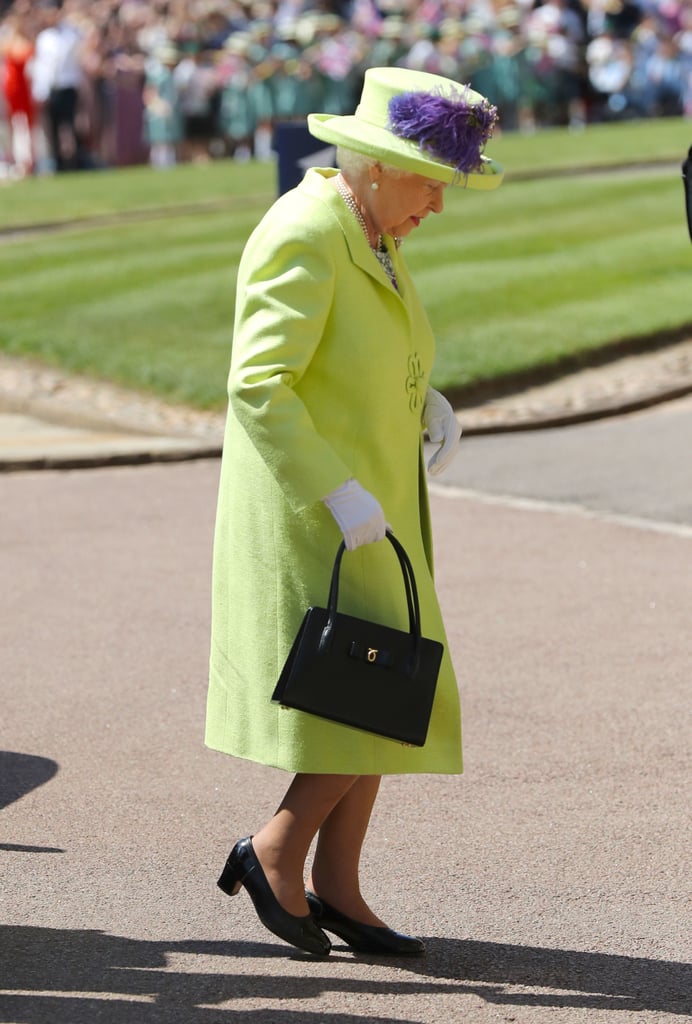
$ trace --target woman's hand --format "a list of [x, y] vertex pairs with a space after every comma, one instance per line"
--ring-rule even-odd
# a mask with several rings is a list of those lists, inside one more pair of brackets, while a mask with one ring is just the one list
[[383, 510], [375, 497], [361, 486], [355, 479], [351, 478], [322, 499], [334, 517], [342, 532], [347, 550], [351, 551], [362, 545], [385, 539], [387, 526]]
[[458, 444], [462, 433], [462, 429], [450, 404], [444, 396], [432, 388], [428, 386], [423, 411], [423, 424], [427, 430], [430, 441], [441, 445], [428, 462], [428, 472], [432, 475], [436, 475], [443, 471], [451, 462], [457, 452]]

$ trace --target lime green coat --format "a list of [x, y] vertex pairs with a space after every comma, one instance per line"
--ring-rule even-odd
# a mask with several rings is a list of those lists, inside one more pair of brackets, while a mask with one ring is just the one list
[[[229, 378], [229, 407], [221, 469], [213, 560], [212, 629], [206, 743], [215, 749], [295, 772], [366, 774], [462, 771], [458, 691], [433, 582], [431, 534], [422, 446], [421, 413], [434, 352], [433, 334], [400, 252], [391, 247], [399, 285], [397, 294], [370, 249], [358, 223], [327, 180], [333, 170], [311, 169], [300, 186], [277, 200], [250, 237], [239, 266], [236, 314]], [[420, 594], [423, 634], [442, 640], [445, 648], [428, 739], [424, 748], [413, 748], [278, 706], [269, 699], [307, 606], [326, 603], [332, 563], [342, 535], [322, 499], [351, 476], [380, 500], [387, 520], [413, 560]], [[401, 571], [391, 546], [385, 540], [343, 555], [339, 609], [407, 629], [408, 620]]]

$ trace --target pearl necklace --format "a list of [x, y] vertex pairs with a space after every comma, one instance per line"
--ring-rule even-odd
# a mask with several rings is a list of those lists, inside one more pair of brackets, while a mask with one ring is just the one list
[[370, 247], [376, 252], [380, 247], [382, 240], [382, 236], [378, 234], [376, 246], [372, 246], [369, 234], [364, 217], [357, 203], [353, 194], [348, 187], [343, 177], [339, 174], [336, 180], [337, 189], [348, 207], [359, 222]]
[[383, 242], [382, 234], [378, 234], [376, 246], [372, 246], [364, 217], [353, 195], [340, 173], [336, 179], [337, 190], [349, 209], [359, 222], [371, 250], [386, 273], [394, 288], [398, 290], [398, 286], [395, 273], [390, 254]]

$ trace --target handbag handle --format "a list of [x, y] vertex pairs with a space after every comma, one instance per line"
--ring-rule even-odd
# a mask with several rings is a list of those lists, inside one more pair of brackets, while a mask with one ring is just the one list
[[389, 530], [387, 536], [395, 550], [401, 566], [405, 586], [409, 619], [409, 630], [418, 642], [421, 636], [420, 611], [418, 595], [413, 568], [408, 555], [403, 546]]
[[[387, 529], [386, 536], [392, 545], [399, 561], [404, 581], [409, 617], [409, 631], [413, 639], [413, 651], [410, 669], [413, 674], [418, 670], [420, 654], [421, 627], [420, 622], [420, 606], [413, 568], [408, 555], [404, 548], [391, 531]], [[331, 642], [335, 619], [337, 613], [339, 576], [342, 557], [346, 549], [345, 542], [342, 541], [337, 552], [332, 572], [327, 608], [328, 612], [327, 621], [323, 630], [318, 647], [319, 652], [325, 652]]]

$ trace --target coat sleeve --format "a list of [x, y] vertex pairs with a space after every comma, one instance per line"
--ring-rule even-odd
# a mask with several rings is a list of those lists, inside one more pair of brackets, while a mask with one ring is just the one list
[[336, 267], [328, 232], [315, 212], [295, 209], [292, 216], [267, 215], [251, 237], [244, 252], [238, 276], [236, 316], [229, 384], [229, 413], [235, 417], [294, 509], [300, 510], [320, 500], [352, 475], [347, 465], [318, 431], [297, 389], [322, 341], [333, 298]]

